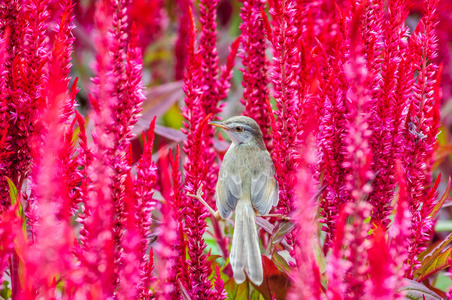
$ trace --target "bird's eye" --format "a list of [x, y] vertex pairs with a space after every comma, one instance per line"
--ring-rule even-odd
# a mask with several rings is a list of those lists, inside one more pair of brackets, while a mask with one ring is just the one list
[[238, 127], [235, 127], [235, 129], [237, 132], [241, 132], [245, 129], [244, 128], [240, 126], [236, 126]]

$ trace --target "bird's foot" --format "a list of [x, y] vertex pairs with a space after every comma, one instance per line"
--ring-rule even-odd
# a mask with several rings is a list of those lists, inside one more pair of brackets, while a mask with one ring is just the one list
[[210, 207], [206, 201], [202, 198], [203, 193], [202, 190], [202, 184], [201, 184], [197, 191], [196, 195], [189, 193], [187, 193], [187, 196], [194, 198], [200, 201], [207, 209], [211, 214], [217, 221], [221, 220], [221, 217], [218, 210], [216, 211]]

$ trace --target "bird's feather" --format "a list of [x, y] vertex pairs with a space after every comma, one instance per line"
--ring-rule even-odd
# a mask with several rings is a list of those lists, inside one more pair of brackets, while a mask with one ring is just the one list
[[259, 286], [263, 280], [263, 273], [262, 260], [260, 252], [256, 226], [255, 223], [255, 214], [249, 199], [241, 199], [237, 205], [236, 209], [235, 226], [230, 256], [230, 261], [234, 274], [234, 278], [237, 284], [241, 283], [246, 279], [244, 271], [245, 270], [250, 280], [255, 284]]
[[271, 207], [277, 205], [279, 197], [278, 196], [279, 189], [278, 187], [278, 183], [275, 178], [275, 169], [272, 161], [268, 152], [261, 151], [259, 159], [260, 163], [264, 165], [260, 168], [261, 172], [252, 172], [253, 176], [251, 180], [251, 198], [254, 208], [262, 215], [268, 214], [271, 209]]
[[230, 174], [223, 168], [221, 168], [219, 174], [216, 190], [216, 204], [222, 218], [227, 218], [236, 206], [238, 200], [242, 196], [241, 179], [240, 174]]

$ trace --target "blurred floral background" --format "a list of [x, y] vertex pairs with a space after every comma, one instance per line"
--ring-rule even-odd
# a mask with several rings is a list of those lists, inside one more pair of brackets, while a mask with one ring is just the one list
[[[441, 299], [452, 299], [450, 265], [452, 221], [450, 196], [452, 109], [452, 81], [451, 42], [452, 2], [444, 0], [370, 0], [364, 1], [236, 0], [102, 0], [12, 0], [0, 2], [0, 190], [0, 270], [3, 275], [0, 297], [4, 299]], [[265, 280], [260, 287], [248, 281], [236, 285], [228, 259], [234, 221], [216, 221], [198, 200], [186, 194], [199, 194], [215, 209], [214, 191], [221, 159], [230, 144], [227, 138], [206, 124], [210, 121], [242, 114], [252, 117], [259, 123], [275, 165], [280, 189], [280, 201], [274, 212], [290, 218], [257, 217]]]

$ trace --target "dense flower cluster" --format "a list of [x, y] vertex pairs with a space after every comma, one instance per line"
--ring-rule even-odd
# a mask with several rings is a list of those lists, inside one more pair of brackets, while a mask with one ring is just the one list
[[[45, 0], [13, 0], [0, 2], [0, 271], [3, 277], [0, 295], [14, 299], [202, 299], [394, 299], [451, 298], [451, 292], [437, 285], [440, 270], [450, 267], [451, 235], [432, 238], [437, 215], [451, 192], [451, 183], [444, 185], [435, 168], [452, 153], [447, 134], [440, 134], [441, 108], [451, 91], [441, 85], [449, 82], [447, 50], [443, 8], [448, 5], [436, 0], [413, 1], [413, 8], [408, 0], [339, 1], [333, 6], [328, 0], [244, 0], [233, 6], [230, 1], [184, 0], [169, 3], [159, 0], [103, 0], [99, 1]], [[258, 122], [274, 163], [279, 187], [279, 202], [274, 215], [256, 217], [264, 274], [262, 285], [236, 284], [228, 258], [234, 225], [230, 219], [217, 221], [199, 200], [199, 196], [215, 209], [215, 187], [225, 142], [208, 123], [237, 111], [225, 106], [231, 89], [240, 109]], [[241, 31], [240, 37], [229, 39], [224, 28], [237, 5], [233, 33]], [[166, 48], [174, 50], [174, 68], [167, 68]], [[184, 81], [175, 93], [164, 80]], [[414, 30], [412, 11], [419, 12], [423, 12]], [[92, 57], [92, 73], [80, 62]], [[181, 110], [174, 103], [185, 93]], [[233, 74], [237, 60], [242, 66]], [[144, 81], [149, 84], [149, 93], [145, 93]], [[162, 33], [175, 32], [168, 38]]]
[[240, 54], [244, 68], [241, 70], [243, 73], [243, 87], [244, 89], [242, 102], [245, 106], [244, 115], [248, 116], [254, 119], [259, 125], [263, 134], [267, 147], [270, 147], [271, 136], [269, 136], [270, 120], [266, 108], [266, 100], [269, 96], [269, 91], [267, 86], [269, 82], [267, 71], [269, 67], [269, 63], [265, 53], [267, 46], [265, 38], [264, 24], [260, 13], [265, 9], [265, 2], [260, 0], [255, 1], [243, 1], [243, 6], [241, 9], [241, 17], [244, 21], [240, 26], [242, 33], [242, 45], [243, 53]]

